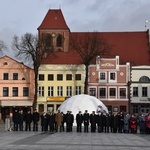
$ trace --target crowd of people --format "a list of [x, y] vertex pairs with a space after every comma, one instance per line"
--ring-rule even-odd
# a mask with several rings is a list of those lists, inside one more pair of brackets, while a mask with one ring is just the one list
[[40, 116], [40, 113], [35, 109], [32, 114], [30, 110], [28, 110], [26, 114], [25, 112], [24, 114], [22, 110], [15, 110], [12, 117], [13, 126], [12, 129], [14, 131], [38, 131], [39, 129], [40, 124], [41, 126], [41, 131], [44, 132], [72, 132], [73, 130], [73, 125], [75, 122], [76, 126], [76, 132], [96, 132], [103, 133], [101, 132], [108, 133], [110, 132], [115, 133], [137, 133], [138, 128], [141, 134], [150, 134], [150, 113], [148, 114], [134, 115], [135, 114], [130, 115], [129, 113], [122, 113], [124, 112], [110, 114], [110, 113], [103, 112], [99, 112], [96, 114], [94, 110], [90, 115], [86, 109], [84, 113], [83, 114], [80, 110], [75, 116], [69, 111], [65, 114], [62, 112], [58, 111], [57, 113], [51, 112], [43, 112]]

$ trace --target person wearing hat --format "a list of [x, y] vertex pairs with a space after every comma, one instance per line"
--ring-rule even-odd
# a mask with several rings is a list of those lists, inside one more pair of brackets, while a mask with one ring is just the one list
[[80, 110], [76, 116], [77, 130], [77, 132], [82, 132], [82, 128], [83, 116]]
[[84, 132], [88, 132], [89, 120], [89, 115], [88, 110], [85, 110], [85, 112], [83, 116], [84, 128]]

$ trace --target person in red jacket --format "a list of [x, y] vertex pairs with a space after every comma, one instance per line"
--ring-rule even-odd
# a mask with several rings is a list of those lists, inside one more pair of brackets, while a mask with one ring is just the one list
[[130, 132], [133, 133], [137, 133], [137, 121], [134, 115], [132, 115], [129, 120], [129, 124]]
[[146, 117], [145, 121], [146, 123], [146, 133], [149, 134], [150, 134], [150, 112]]

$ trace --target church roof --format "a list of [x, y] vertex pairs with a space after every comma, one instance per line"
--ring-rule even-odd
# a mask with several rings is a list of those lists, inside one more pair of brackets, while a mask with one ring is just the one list
[[[122, 32], [98, 32], [98, 34], [102, 35], [112, 47], [110, 56], [113, 58], [117, 55], [119, 56], [121, 65], [122, 64], [126, 64], [124, 63], [129, 62], [133, 65], [150, 65], [150, 58], [149, 39], [149, 30], [147, 31], [142, 31]], [[54, 52], [45, 58], [42, 63], [45, 64], [83, 64], [81, 58], [77, 52], [69, 45], [69, 49], [68, 52], [64, 52], [58, 51], [60, 52]], [[58, 10], [49, 10], [47, 14], [39, 28], [40, 29], [53, 29], [69, 29], [66, 23], [62, 13], [60, 9]], [[88, 33], [89, 34], [93, 32], [70, 32], [70, 33], [69, 37], [73, 37], [77, 35], [79, 36], [83, 36]], [[55, 16], [56, 17], [58, 18], [56, 20]]]
[[66, 23], [62, 13], [61, 9], [52, 9], [52, 10], [50, 9], [47, 13], [44, 19], [41, 24], [38, 28], [39, 29], [69, 29]]

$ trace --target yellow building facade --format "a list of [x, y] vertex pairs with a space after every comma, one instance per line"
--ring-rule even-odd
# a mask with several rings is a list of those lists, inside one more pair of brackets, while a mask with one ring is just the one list
[[37, 108], [39, 112], [43, 112], [52, 111], [56, 112], [58, 107], [60, 106], [62, 102], [63, 102], [68, 98], [75, 95], [82, 94], [83, 94], [84, 88], [84, 81], [85, 75], [84, 77], [85, 71], [84, 65], [67, 65], [63, 64], [51, 65], [45, 64], [47, 65], [41, 65], [39, 69], [38, 84], [38, 93]]

